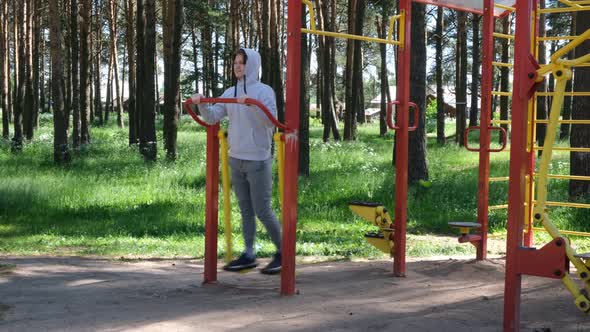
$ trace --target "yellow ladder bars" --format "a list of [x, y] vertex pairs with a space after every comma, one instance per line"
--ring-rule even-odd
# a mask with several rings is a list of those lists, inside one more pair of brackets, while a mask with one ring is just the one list
[[[346, 33], [342, 33], [319, 30], [316, 29], [314, 9], [313, 10], [313, 5], [310, 0], [301, 0], [307, 6], [310, 17], [310, 29], [302, 28], [301, 32], [310, 34], [321, 35], [331, 37], [337, 37], [356, 40], [396, 45], [403, 47], [404, 46], [405, 12], [402, 10], [400, 14], [389, 17], [389, 29], [386, 39], [356, 35]], [[394, 40], [393, 35], [394, 23], [398, 21], [399, 40]]]
[[[537, 70], [538, 77], [537, 82], [543, 81], [545, 75], [552, 73], [556, 80], [555, 93], [551, 106], [550, 119], [547, 129], [542, 155], [539, 164], [537, 192], [537, 204], [533, 212], [534, 220], [541, 223], [543, 227], [554, 239], [563, 236], [551, 221], [546, 209], [550, 204], [547, 200], [547, 186], [549, 166], [551, 159], [560, 112], [563, 105], [566, 84], [572, 77], [571, 65], [588, 62], [590, 59], [590, 53], [573, 60], [566, 60], [561, 58], [590, 37], [590, 29], [572, 41], [556, 52], [550, 58], [552, 63]], [[568, 274], [561, 279], [564, 285], [573, 296], [576, 305], [582, 312], [588, 312], [589, 301], [588, 296], [590, 288], [590, 271], [583, 261], [576, 256], [576, 252], [570, 245], [568, 240], [564, 238], [565, 242], [565, 250], [569, 260], [573, 263], [581, 280], [586, 284], [581, 290]]]

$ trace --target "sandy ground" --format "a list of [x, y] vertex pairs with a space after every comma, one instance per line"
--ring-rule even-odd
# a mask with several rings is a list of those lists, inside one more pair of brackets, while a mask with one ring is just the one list
[[[263, 275], [254, 271], [243, 275], [220, 271], [218, 285], [202, 285], [203, 262], [182, 260], [116, 261], [99, 258], [65, 257], [0, 257], [0, 315], [0, 331], [233, 331], [438, 331], [501, 331], [502, 323], [504, 275], [504, 260], [496, 259], [476, 263], [468, 258], [412, 261], [407, 263], [407, 278], [393, 278], [390, 261], [336, 262], [299, 265], [297, 269], [297, 296], [283, 297], [278, 295], [279, 277]], [[590, 318], [577, 310], [570, 295], [558, 280], [524, 277], [521, 316], [521, 331], [590, 331]]]

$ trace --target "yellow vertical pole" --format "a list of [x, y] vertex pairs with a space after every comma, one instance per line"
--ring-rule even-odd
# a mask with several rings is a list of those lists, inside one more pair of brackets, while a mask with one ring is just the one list
[[282, 209], [283, 200], [284, 184], [284, 157], [285, 153], [284, 146], [285, 146], [283, 136], [284, 138], [284, 133], [278, 132], [273, 135], [277, 152], [278, 177], [279, 181], [279, 201]]
[[227, 132], [221, 128], [218, 133], [221, 151], [221, 161], [222, 165], [221, 169], [222, 173], [223, 202], [224, 220], [224, 230], [226, 246], [225, 257], [226, 263], [229, 263], [233, 258], [232, 236], [231, 215], [231, 208], [230, 195], [231, 186], [229, 170], [229, 158], [228, 153]]

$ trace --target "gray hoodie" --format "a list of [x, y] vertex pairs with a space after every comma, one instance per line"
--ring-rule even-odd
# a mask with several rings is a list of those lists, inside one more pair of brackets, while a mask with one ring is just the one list
[[[228, 136], [230, 149], [228, 154], [234, 158], [245, 160], [268, 160], [271, 155], [271, 145], [274, 126], [257, 106], [240, 104], [226, 104], [218, 103], [211, 105], [199, 104], [199, 109], [204, 120], [211, 124], [219, 122], [223, 117], [228, 116], [229, 121]], [[276, 118], [277, 111], [275, 94], [271, 87], [262, 83], [258, 79], [261, 63], [261, 57], [255, 50], [243, 48], [247, 56], [244, 73], [244, 77], [237, 82], [236, 86], [229, 88], [222, 94], [221, 98], [237, 98], [245, 96], [258, 100], [267, 107]]]

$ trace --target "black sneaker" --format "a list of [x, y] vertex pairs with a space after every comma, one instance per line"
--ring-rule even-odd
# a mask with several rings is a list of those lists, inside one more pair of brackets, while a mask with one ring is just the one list
[[255, 257], [251, 257], [246, 254], [247, 253], [242, 253], [239, 258], [232, 261], [223, 267], [224, 270], [234, 272], [243, 270], [248, 269], [255, 268], [258, 264]]
[[282, 261], [282, 257], [280, 252], [275, 254], [272, 261], [265, 267], [261, 270], [261, 273], [266, 274], [276, 274], [280, 272], [281, 271]]

